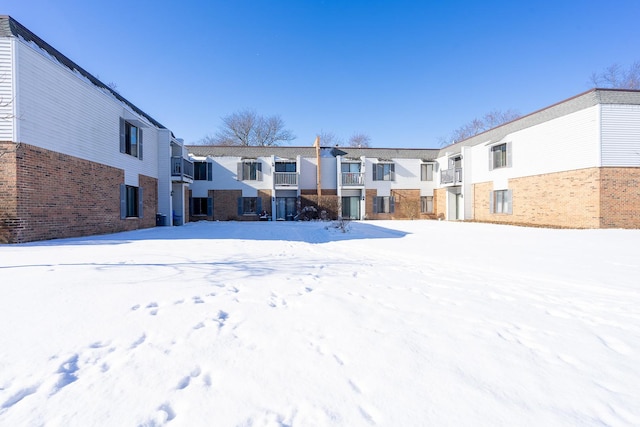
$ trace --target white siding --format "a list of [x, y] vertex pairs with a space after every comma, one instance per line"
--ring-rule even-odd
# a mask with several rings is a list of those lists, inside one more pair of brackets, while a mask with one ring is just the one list
[[233, 190], [242, 190], [245, 197], [255, 197], [258, 189], [272, 189], [272, 182], [271, 161], [271, 157], [259, 158], [255, 160], [261, 163], [262, 173], [262, 180], [238, 180], [238, 163], [243, 161], [240, 157], [232, 157], [218, 157], [212, 158], [213, 162], [212, 169], [212, 181], [196, 180], [190, 185], [194, 197], [206, 197], [208, 189]]
[[640, 105], [602, 105], [602, 166], [640, 166]]
[[501, 142], [511, 143], [512, 157], [512, 167], [500, 168], [489, 172], [489, 155], [490, 145], [484, 144], [478, 144], [472, 148], [473, 156], [473, 162], [465, 162], [466, 169], [464, 173], [465, 181], [474, 183], [491, 181], [498, 182], [505, 182], [511, 178], [558, 172], [599, 166], [600, 162], [599, 133], [599, 105], [588, 108], [508, 135], [500, 141], [491, 141], [490, 144]]
[[[316, 175], [317, 171], [317, 163], [315, 158], [304, 158], [304, 157], [300, 159], [300, 163], [299, 186], [300, 190], [316, 189], [317, 181], [316, 183], [317, 177]], [[326, 172], [322, 171], [323, 175]]]
[[[77, 73], [73, 72], [53, 59], [34, 45], [16, 42], [16, 58], [17, 90], [20, 101], [18, 108], [18, 141], [69, 155], [119, 168], [125, 170], [127, 176], [142, 174], [153, 177], [158, 177], [158, 129], [151, 124], [143, 128], [143, 160], [119, 152], [119, 118], [125, 115], [125, 106], [110, 94], [97, 87]], [[128, 118], [133, 113], [127, 113]]]
[[10, 38], [0, 38], [0, 141], [13, 141], [14, 107], [13, 85], [12, 60], [12, 48], [13, 44]]

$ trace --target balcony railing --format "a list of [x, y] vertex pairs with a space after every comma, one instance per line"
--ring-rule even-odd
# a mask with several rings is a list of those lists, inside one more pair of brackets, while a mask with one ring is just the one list
[[441, 171], [441, 184], [461, 183], [463, 177], [462, 172], [462, 168], [454, 168]]
[[276, 186], [298, 186], [298, 172], [275, 172], [274, 179]]
[[342, 172], [341, 175], [341, 182], [342, 186], [360, 186], [364, 185], [364, 173], [358, 172]]
[[194, 166], [193, 162], [180, 156], [176, 156], [171, 158], [171, 171], [172, 177], [180, 177], [180, 179], [187, 178], [193, 180], [194, 170]]

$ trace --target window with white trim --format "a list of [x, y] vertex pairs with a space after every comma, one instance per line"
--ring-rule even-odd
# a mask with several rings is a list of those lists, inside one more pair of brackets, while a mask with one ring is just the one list
[[373, 181], [395, 181], [395, 167], [394, 163], [378, 163], [373, 165]]
[[120, 152], [126, 154], [136, 157], [142, 160], [143, 149], [143, 134], [141, 128], [127, 121], [123, 118], [120, 118]]
[[512, 214], [512, 190], [495, 190], [490, 193], [490, 212], [498, 214]]
[[209, 197], [192, 197], [190, 207], [190, 212], [192, 216], [213, 216], [213, 198]]
[[421, 207], [421, 213], [430, 214], [434, 213], [433, 212], [433, 196], [422, 196], [420, 197]]
[[256, 215], [262, 211], [262, 199], [259, 197], [239, 197], [238, 200], [238, 216], [247, 215]]
[[511, 143], [504, 143], [492, 146], [491, 145], [489, 152], [489, 170], [499, 169], [500, 168], [511, 167]]
[[421, 181], [433, 181], [434, 165], [434, 163], [425, 163], [421, 164]]
[[262, 181], [262, 164], [257, 161], [244, 161], [239, 163], [238, 164], [238, 180], [249, 180]]
[[203, 161], [194, 161], [194, 180], [201, 180], [212, 181], [212, 174], [213, 164], [209, 162]]
[[373, 213], [394, 213], [395, 209], [395, 200], [393, 196], [379, 196], [373, 198]]
[[143, 218], [143, 188], [121, 184], [120, 187], [120, 207], [121, 219], [132, 218]]

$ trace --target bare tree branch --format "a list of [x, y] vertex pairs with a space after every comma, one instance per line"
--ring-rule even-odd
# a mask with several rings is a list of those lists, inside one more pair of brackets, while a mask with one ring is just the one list
[[216, 145], [264, 146], [274, 146], [280, 143], [292, 141], [295, 137], [290, 130], [285, 128], [285, 124], [281, 117], [277, 115], [266, 117], [259, 115], [253, 110], [249, 109], [245, 109], [231, 114], [222, 118], [222, 125], [220, 130], [213, 136], [207, 135], [198, 142], [199, 144]]
[[620, 65], [616, 63], [609, 66], [602, 73], [592, 73], [589, 80], [592, 86], [602, 88], [625, 89], [640, 89], [640, 61], [636, 61], [627, 68], [624, 68]]
[[352, 147], [363, 148], [370, 148], [371, 139], [369, 135], [365, 133], [358, 132], [355, 133], [349, 138], [348, 145]]
[[505, 111], [497, 110], [493, 110], [487, 113], [486, 112], [482, 118], [476, 118], [464, 125], [454, 130], [448, 138], [441, 138], [440, 141], [441, 146], [450, 144], [464, 140], [483, 132], [506, 123], [514, 120], [520, 117], [520, 115], [517, 111], [509, 109]]
[[321, 130], [317, 136], [320, 138], [320, 144], [324, 146], [337, 146], [342, 145], [343, 141], [342, 138], [338, 137], [334, 132]]

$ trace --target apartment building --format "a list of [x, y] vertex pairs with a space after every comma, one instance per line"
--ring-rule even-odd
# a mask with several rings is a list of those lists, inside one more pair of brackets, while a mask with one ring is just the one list
[[585, 228], [640, 228], [640, 91], [626, 90], [594, 89], [440, 150], [438, 161], [441, 170], [440, 187], [435, 191], [439, 205], [437, 209], [449, 219], [554, 227]]
[[192, 163], [181, 140], [175, 138], [171, 131], [9, 16], [0, 16], [0, 242], [21, 242], [114, 232], [156, 226], [158, 216], [171, 224], [174, 211], [184, 214]]
[[258, 147], [185, 146], [171, 131], [9, 16], [0, 16], [0, 244], [117, 232], [161, 225], [179, 225], [196, 220], [294, 220], [319, 218], [378, 219], [431, 219], [475, 221], [534, 226], [582, 228], [640, 228], [640, 90], [593, 89], [447, 147], [428, 149], [357, 148], [336, 146]]
[[187, 147], [194, 162], [194, 181], [190, 186], [190, 220], [289, 220], [318, 217], [357, 219], [404, 219], [435, 218], [433, 199], [437, 185], [435, 176], [437, 149], [389, 149], [334, 147], [275, 147], [203, 146], [193, 145]]
[[333, 147], [253, 147], [187, 146], [199, 170], [191, 187], [191, 208], [189, 219], [240, 220], [260, 219], [260, 215], [275, 220], [295, 219], [300, 212], [309, 206], [333, 218], [370, 219], [434, 219], [478, 221], [535, 226], [585, 228], [640, 228], [640, 91], [601, 89], [594, 89], [442, 149], [392, 149]]

